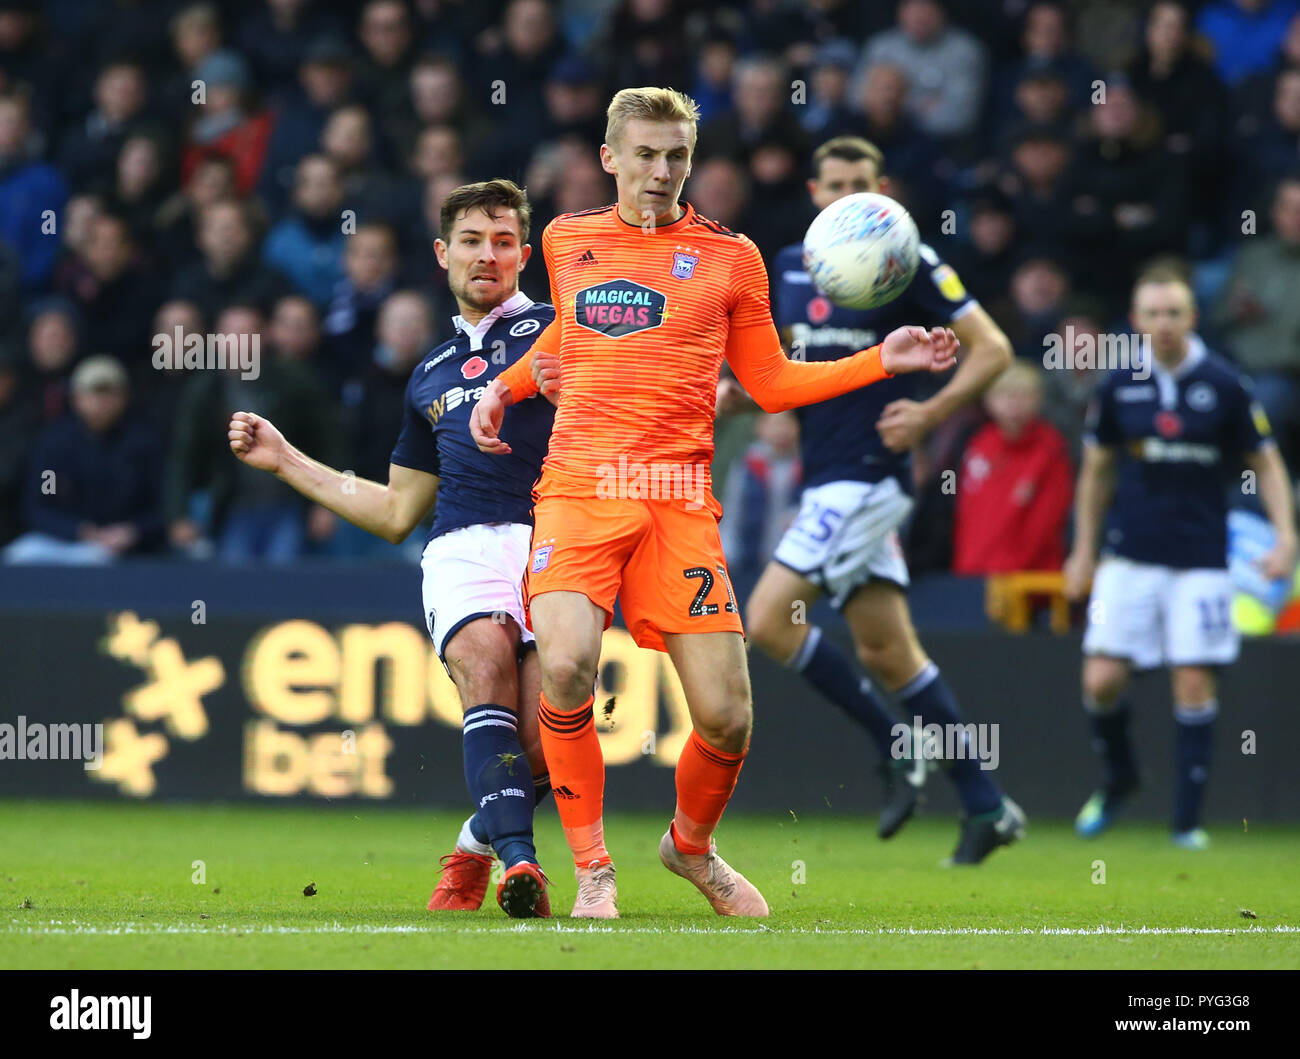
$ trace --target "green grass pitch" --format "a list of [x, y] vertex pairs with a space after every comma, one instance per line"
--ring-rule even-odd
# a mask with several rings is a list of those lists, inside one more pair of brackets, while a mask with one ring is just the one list
[[721, 853], [760, 887], [773, 909], [768, 921], [720, 919], [691, 886], [659, 866], [656, 850], [667, 818], [621, 814], [607, 818], [607, 839], [618, 866], [622, 920], [594, 925], [567, 920], [575, 887], [561, 833], [549, 806], [539, 817], [539, 851], [551, 879], [556, 920], [509, 921], [489, 897], [479, 913], [436, 914], [425, 911], [439, 856], [450, 849], [463, 814], [385, 808], [88, 804], [15, 801], [0, 803], [5, 839], [0, 860], [0, 968], [935, 968], [1272, 968], [1300, 966], [1300, 890], [1294, 885], [1300, 834], [1296, 828], [1219, 826], [1207, 853], [1176, 850], [1160, 827], [1130, 823], [1091, 843], [1076, 839], [1065, 822], [1031, 820], [1028, 838], [972, 870], [939, 867], [955, 842], [956, 820], [922, 817], [887, 844], [874, 838], [874, 819], [729, 815], [718, 835]]

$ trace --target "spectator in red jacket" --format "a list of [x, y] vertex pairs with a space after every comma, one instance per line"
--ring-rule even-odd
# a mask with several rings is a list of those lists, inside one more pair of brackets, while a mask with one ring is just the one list
[[992, 384], [983, 401], [992, 421], [974, 433], [965, 450], [956, 489], [953, 572], [968, 575], [1031, 570], [1060, 570], [1064, 559], [1065, 532], [1072, 498], [1072, 471], [1065, 437], [1041, 416], [1043, 381], [1039, 367], [1019, 359]]

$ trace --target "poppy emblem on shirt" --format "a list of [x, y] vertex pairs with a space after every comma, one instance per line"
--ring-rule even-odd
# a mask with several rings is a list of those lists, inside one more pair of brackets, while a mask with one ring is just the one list
[[1183, 425], [1181, 418], [1175, 412], [1161, 411], [1155, 415], [1155, 427], [1162, 437], [1169, 438], [1176, 438], [1182, 433]]
[[467, 379], [473, 379], [479, 376], [485, 372], [488, 366], [486, 360], [479, 356], [474, 356], [465, 361], [461, 369], [463, 377]]
[[809, 302], [807, 309], [808, 318], [811, 323], [818, 325], [824, 323], [830, 316], [833, 310], [832, 304], [828, 298], [818, 295]]

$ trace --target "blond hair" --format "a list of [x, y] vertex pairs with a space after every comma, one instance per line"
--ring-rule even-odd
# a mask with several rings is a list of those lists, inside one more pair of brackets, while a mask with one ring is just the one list
[[690, 97], [674, 89], [656, 87], [625, 88], [615, 94], [607, 109], [607, 126], [604, 141], [612, 147], [617, 146], [627, 122], [636, 119], [660, 122], [681, 122], [689, 125], [692, 154], [695, 144], [699, 115], [699, 105]]
[[1044, 381], [1041, 369], [1034, 363], [1023, 359], [1017, 358], [1000, 374], [993, 380], [987, 392], [1001, 391], [1020, 385], [1029, 385], [1039, 394], [1043, 393]]

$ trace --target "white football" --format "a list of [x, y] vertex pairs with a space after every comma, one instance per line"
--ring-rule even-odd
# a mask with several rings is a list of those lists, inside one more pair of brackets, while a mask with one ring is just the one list
[[911, 282], [918, 267], [920, 240], [916, 224], [903, 206], [885, 195], [863, 192], [841, 198], [824, 209], [809, 226], [803, 244], [803, 264], [814, 285], [835, 304], [851, 309], [869, 309], [884, 305], [902, 293]]

